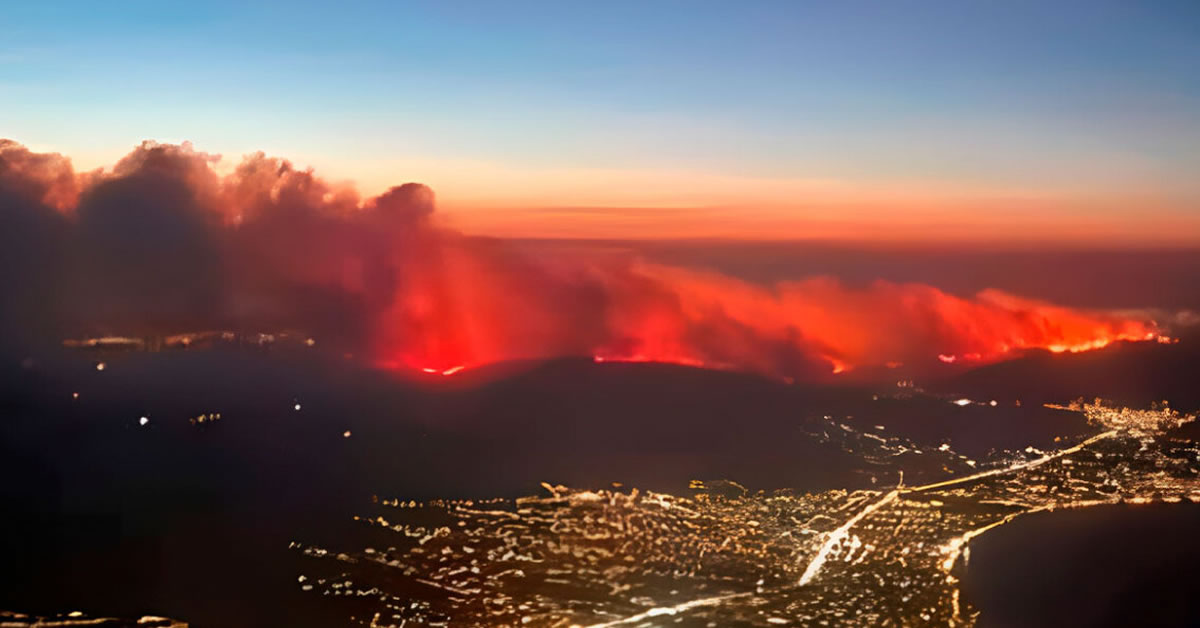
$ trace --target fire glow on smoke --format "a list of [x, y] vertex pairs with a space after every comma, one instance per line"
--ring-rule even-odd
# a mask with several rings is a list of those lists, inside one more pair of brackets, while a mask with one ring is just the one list
[[[1152, 321], [1104, 312], [1076, 310], [988, 289], [970, 298], [951, 295], [929, 285], [880, 281], [852, 287], [830, 277], [812, 277], [762, 286], [715, 273], [646, 262], [633, 255], [570, 249], [536, 254], [501, 241], [466, 236], [435, 224], [433, 192], [420, 184], [407, 184], [363, 200], [352, 187], [331, 184], [280, 159], [250, 154], [227, 176], [216, 174], [216, 158], [184, 146], [144, 143], [110, 169], [77, 175], [65, 156], [33, 153], [14, 142], [0, 140], [0, 243], [28, 251], [26, 268], [44, 268], [45, 277], [3, 276], [3, 289], [16, 292], [14, 302], [43, 303], [48, 313], [27, 307], [30, 321], [56, 320], [71, 331], [132, 334], [225, 326], [247, 329], [297, 328], [329, 338], [380, 365], [445, 376], [497, 361], [587, 355], [598, 361], [650, 361], [751, 371], [789, 379], [815, 379], [869, 367], [998, 361], [1034, 347], [1065, 353], [1100, 348], [1116, 341], [1161, 339], [1161, 331]], [[59, 300], [37, 300], [32, 285], [68, 286]]]
[[[536, 295], [521, 304], [501, 305], [490, 299], [487, 288], [462, 290], [437, 304], [437, 314], [419, 318], [418, 342], [396, 342], [387, 358], [390, 365], [424, 369], [448, 375], [468, 367], [510, 359], [591, 353], [597, 362], [657, 362], [752, 371], [789, 378], [845, 373], [864, 366], [890, 368], [939, 360], [948, 363], [990, 363], [1035, 347], [1056, 352], [1077, 352], [1103, 347], [1118, 340], [1143, 341], [1161, 337], [1153, 323], [1058, 307], [987, 290], [972, 299], [956, 298], [928, 285], [876, 282], [864, 288], [850, 288], [831, 278], [815, 278], [763, 287], [720, 275], [642, 263], [622, 266], [588, 270], [605, 288], [605, 300], [597, 316], [555, 316], [559, 306]], [[571, 337], [572, 320], [590, 321], [592, 336]], [[532, 328], [509, 312], [532, 314], [540, 327]], [[449, 285], [472, 286], [472, 279], [446, 276]], [[477, 283], [490, 284], [493, 278], [480, 278]], [[397, 317], [412, 316], [412, 310], [404, 310]]]

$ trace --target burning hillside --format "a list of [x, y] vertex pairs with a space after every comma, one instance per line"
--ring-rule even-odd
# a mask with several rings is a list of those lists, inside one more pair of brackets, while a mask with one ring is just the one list
[[507, 360], [590, 354], [597, 360], [656, 361], [752, 371], [784, 378], [822, 378], [864, 367], [994, 362], [1032, 348], [1075, 352], [1103, 347], [1113, 342], [1161, 339], [1163, 331], [1150, 317], [1071, 309], [987, 289], [972, 297], [954, 296], [929, 285], [880, 281], [854, 286], [823, 275], [761, 286], [716, 273], [646, 262], [633, 255], [573, 252], [535, 255], [499, 241], [465, 236], [436, 224], [433, 191], [413, 182], [364, 200], [353, 188], [330, 183], [281, 159], [251, 154], [226, 176], [217, 174], [218, 158], [182, 145], [143, 143], [110, 169], [77, 174], [65, 156], [33, 153], [12, 141], [0, 141], [0, 246], [8, 254], [0, 285], [10, 304], [0, 323], [4, 344], [18, 346], [40, 336], [174, 334], [190, 329], [300, 329], [385, 366], [452, 375], [462, 369]]

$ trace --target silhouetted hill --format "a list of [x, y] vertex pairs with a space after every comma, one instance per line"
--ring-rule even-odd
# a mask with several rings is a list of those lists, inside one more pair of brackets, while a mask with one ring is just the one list
[[1042, 351], [1035, 351], [1020, 359], [982, 367], [936, 383], [934, 388], [980, 398], [991, 398], [1016, 395], [1025, 403], [1060, 403], [1083, 396], [1088, 399], [1099, 397], [1130, 405], [1145, 406], [1154, 401], [1166, 400], [1183, 411], [1200, 409], [1200, 337], [1186, 337], [1176, 344], [1138, 343], [1119, 343], [1102, 350], [1072, 354], [1054, 354]]
[[754, 486], [816, 490], [864, 482], [853, 456], [806, 433], [804, 396], [779, 384], [751, 376], [658, 365], [596, 365], [584, 359], [520, 366], [513, 372], [472, 374], [483, 381], [439, 377], [420, 382], [342, 362], [223, 351], [112, 355], [103, 371], [76, 355], [61, 362], [7, 368], [0, 382], [0, 494], [7, 515], [0, 521], [0, 607], [45, 614], [72, 608], [117, 617], [153, 613], [182, 618], [197, 626], [336, 625], [314, 598], [302, 595], [295, 583], [299, 554], [287, 548], [290, 541], [355, 543], [370, 531], [352, 521], [377, 496], [390, 498], [519, 496], [539, 492], [540, 481], [598, 488], [617, 480], [631, 486], [682, 491], [691, 478], [730, 477]]

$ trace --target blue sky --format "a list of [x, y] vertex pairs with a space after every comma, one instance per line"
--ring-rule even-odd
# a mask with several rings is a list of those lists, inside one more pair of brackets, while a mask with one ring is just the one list
[[1200, 2], [650, 2], [311, 3], [21, 2], [0, 6], [0, 134], [42, 149], [61, 150], [86, 167], [110, 161], [142, 139], [191, 140], [201, 149], [233, 156], [262, 148], [376, 189], [391, 179], [425, 178], [450, 196], [519, 198], [497, 181], [537, 187], [538, 180], [559, 178], [539, 199], [573, 201], [569, 181], [593, 172], [689, 173], [738, 181], [820, 180], [862, 187], [903, 184], [1046, 192], [1135, 189], [1181, 206], [1199, 198], [1194, 174], [1200, 165]]

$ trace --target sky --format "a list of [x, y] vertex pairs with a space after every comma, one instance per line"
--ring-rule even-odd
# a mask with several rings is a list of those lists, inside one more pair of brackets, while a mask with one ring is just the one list
[[233, 163], [254, 150], [285, 157], [335, 180], [354, 180], [367, 195], [407, 181], [425, 182], [437, 192], [442, 219], [470, 233], [536, 237], [672, 237], [1022, 240], [1200, 245], [1200, 35], [1200, 5], [1193, 2], [662, 2], [255, 3], [71, 2], [3, 3], [0, 19], [0, 136], [71, 156], [79, 170], [109, 165], [144, 139], [192, 143]]

